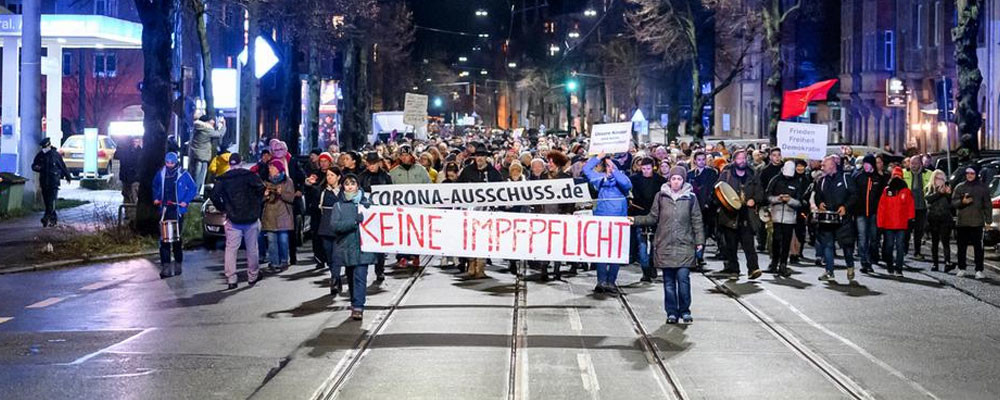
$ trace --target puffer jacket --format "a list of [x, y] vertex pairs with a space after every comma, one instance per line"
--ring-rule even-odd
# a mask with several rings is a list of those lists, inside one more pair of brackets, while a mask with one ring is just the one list
[[394, 168], [389, 172], [389, 175], [393, 184], [426, 184], [431, 183], [430, 177], [426, 169], [421, 165], [415, 164], [406, 169], [401, 165]]
[[270, 192], [264, 199], [264, 207], [261, 222], [261, 231], [290, 231], [294, 230], [294, 222], [293, 203], [295, 200], [295, 190], [294, 185], [291, 180], [287, 178], [276, 184], [270, 181], [265, 182], [265, 186]]
[[632, 187], [631, 180], [619, 169], [615, 168], [610, 176], [604, 173], [597, 172], [593, 169], [602, 161], [595, 156], [590, 159], [583, 167], [582, 172], [586, 177], [591, 186], [597, 190], [597, 196], [596, 203], [593, 210], [593, 215], [598, 216], [626, 216], [628, 211], [628, 195]]
[[212, 192], [211, 199], [214, 206], [225, 213], [228, 220], [236, 224], [250, 224], [258, 221], [261, 217], [264, 186], [258, 175], [246, 169], [236, 168], [230, 170], [218, 178]]
[[864, 217], [869, 217], [877, 213], [878, 207], [878, 203], [881, 198], [885, 184], [880, 175], [874, 172], [868, 173], [861, 169], [856, 170], [851, 178], [858, 193], [859, 197], [854, 206], [853, 215]]
[[[992, 209], [988, 189], [984, 183], [978, 179], [971, 182], [967, 181], [960, 184], [955, 188], [952, 198], [952, 204], [957, 210], [957, 227], [984, 227], [992, 218]], [[963, 204], [962, 199], [967, 194], [972, 200], [971, 204]]]
[[212, 140], [221, 138], [224, 136], [226, 129], [224, 124], [220, 130], [213, 128], [212, 124], [198, 120], [194, 121], [194, 133], [189, 144], [189, 154], [194, 160], [198, 161], [209, 162], [212, 158], [212, 148], [213, 150]]
[[686, 182], [679, 192], [672, 191], [668, 184], [663, 185], [660, 192], [656, 195], [649, 214], [635, 217], [635, 224], [644, 226], [656, 225], [657, 229], [653, 239], [654, 245], [654, 265], [658, 268], [689, 268], [694, 265], [695, 260], [696, 246], [704, 244], [705, 238], [701, 209], [690, 184]]
[[329, 266], [336, 267], [367, 265], [375, 263], [376, 259], [375, 254], [361, 251], [361, 238], [359, 228], [360, 219], [359, 206], [364, 207], [370, 206], [369, 199], [360, 191], [353, 199], [348, 200], [344, 197], [343, 190], [335, 191], [324, 189], [320, 196], [320, 206], [322, 210], [322, 216], [319, 235], [333, 239], [334, 243], [333, 258], [327, 261]]
[[[780, 173], [772, 179], [767, 191], [768, 199], [770, 206], [771, 217], [773, 223], [786, 224], [796, 224], [799, 211], [803, 205], [803, 196], [807, 189], [801, 186], [801, 180], [794, 177], [789, 178]], [[790, 195], [790, 199], [787, 203], [780, 200], [780, 195]]]
[[879, 208], [877, 214], [877, 227], [881, 229], [892, 230], [904, 230], [908, 229], [909, 221], [915, 217], [915, 212], [914, 199], [911, 191], [905, 181], [899, 178], [895, 178], [890, 180], [883, 193], [882, 197], [879, 202]]

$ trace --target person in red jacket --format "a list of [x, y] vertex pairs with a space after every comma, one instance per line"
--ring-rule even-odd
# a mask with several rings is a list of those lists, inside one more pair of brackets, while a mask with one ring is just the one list
[[[885, 231], [885, 237], [883, 254], [889, 274], [902, 275], [903, 261], [905, 253], [905, 233], [908, 228], [909, 221], [915, 217], [914, 197], [903, 178], [903, 169], [897, 166], [892, 172], [891, 178], [884, 190], [878, 206], [877, 217], [877, 227]], [[895, 259], [891, 258], [895, 251]]]

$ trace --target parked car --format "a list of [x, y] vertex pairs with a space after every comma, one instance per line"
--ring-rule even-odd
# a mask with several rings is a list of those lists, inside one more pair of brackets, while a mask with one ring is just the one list
[[[84, 161], [84, 135], [73, 135], [68, 137], [59, 150], [60, 155], [62, 156], [71, 174], [78, 176], [83, 173]], [[117, 147], [114, 141], [107, 136], [102, 136], [97, 137], [98, 147], [97, 155], [98, 167], [98, 174], [103, 176], [110, 174], [110, 170], [111, 162], [114, 157]]]
[[[219, 241], [225, 241], [225, 230], [224, 226], [226, 218], [225, 213], [215, 207], [210, 199], [207, 196], [201, 210], [202, 214], [203, 236], [203, 243], [206, 248], [211, 249], [216, 249]], [[210, 189], [206, 189], [206, 193], [210, 193]]]
[[984, 230], [984, 246], [995, 246], [1000, 245], [1000, 176], [996, 176], [990, 181], [989, 188], [992, 206], [992, 219], [990, 225]]

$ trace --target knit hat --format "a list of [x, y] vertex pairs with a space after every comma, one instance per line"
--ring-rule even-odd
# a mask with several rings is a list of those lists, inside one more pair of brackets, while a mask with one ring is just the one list
[[869, 164], [873, 166], [874, 168], [876, 165], [876, 160], [875, 156], [871, 154], [867, 154], [863, 159], [862, 164]]
[[686, 178], [687, 174], [687, 172], [683, 167], [679, 166], [673, 166], [669, 171], [666, 177], [668, 181], [674, 176], [679, 176], [683, 178]]
[[229, 158], [229, 165], [232, 166], [236, 166], [241, 164], [242, 163], [242, 159], [239, 153], [232, 153]]
[[179, 158], [176, 152], [167, 152], [164, 159], [165, 163], [171, 163], [176, 164], [179, 162]]
[[275, 167], [278, 171], [282, 173], [285, 172], [285, 166], [283, 162], [279, 160], [272, 160], [270, 164], [270, 166], [271, 166]]
[[898, 166], [894, 168], [892, 172], [891, 177], [895, 178], [897, 177], [902, 179], [904, 175], [903, 168]]
[[330, 153], [326, 152], [321, 152], [323, 153], [319, 154], [318, 161], [326, 160], [332, 164], [334, 163], [334, 159], [332, 155]]

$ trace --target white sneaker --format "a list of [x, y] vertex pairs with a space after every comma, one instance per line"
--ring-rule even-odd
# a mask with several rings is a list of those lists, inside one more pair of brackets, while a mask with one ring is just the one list
[[975, 279], [980, 280], [986, 279], [986, 276], [983, 271], [977, 271], [975, 274]]
[[955, 276], [960, 278], [965, 276], [965, 271], [960, 269], [959, 268], [956, 272]]

